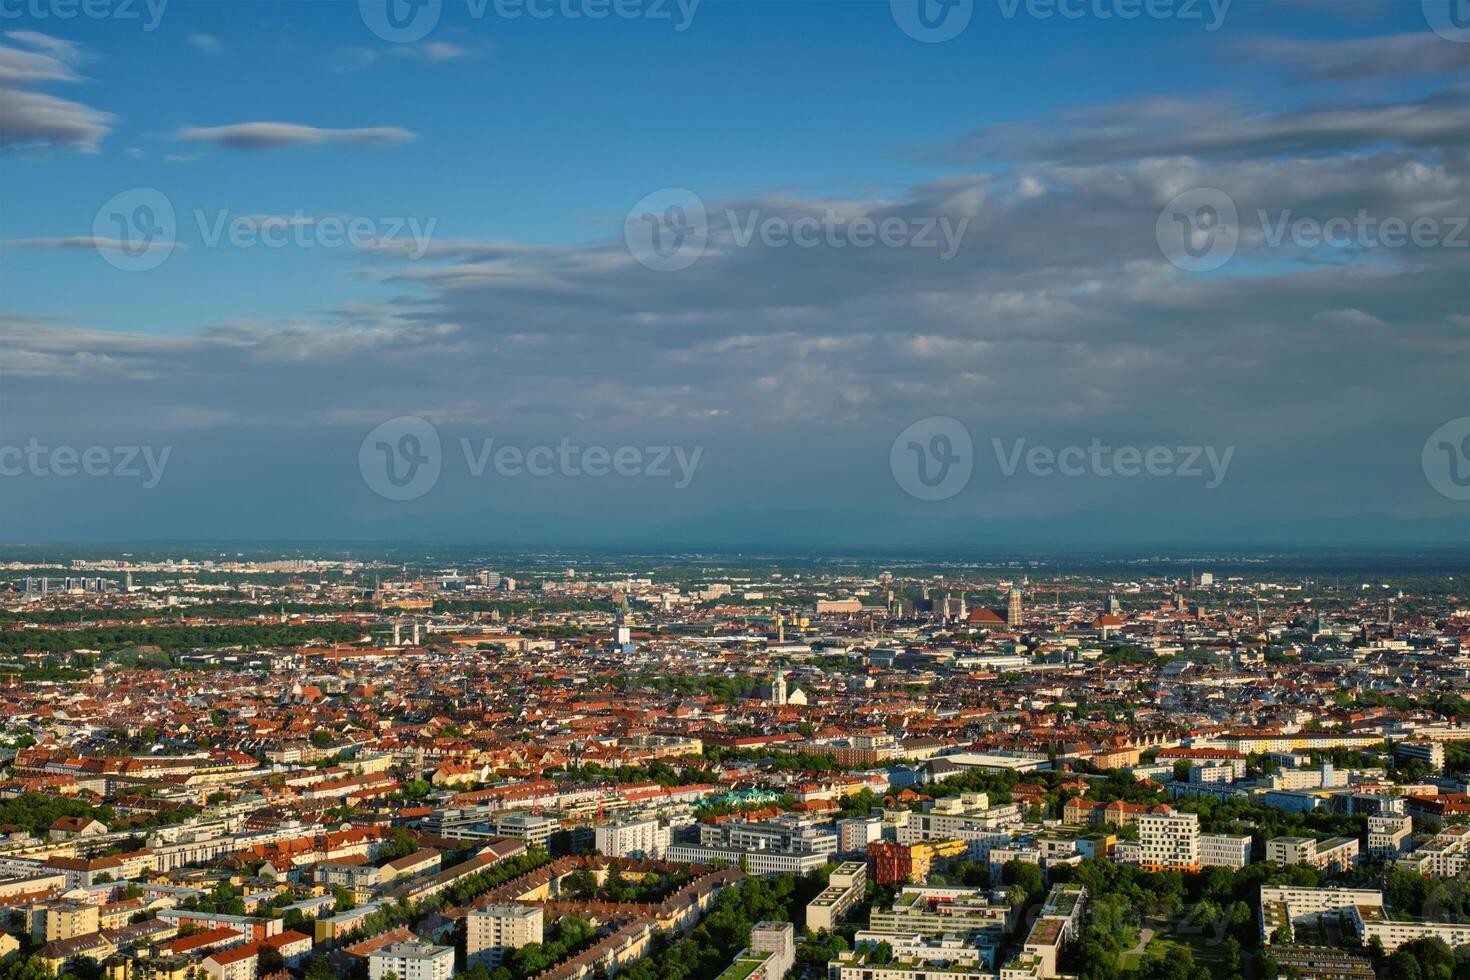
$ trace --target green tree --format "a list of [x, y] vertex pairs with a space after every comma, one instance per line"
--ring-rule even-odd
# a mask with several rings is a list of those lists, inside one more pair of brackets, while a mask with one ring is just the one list
[[1012, 859], [1002, 866], [1002, 883], [1019, 887], [1028, 898], [1040, 897], [1045, 892], [1045, 883], [1043, 871], [1037, 864], [1016, 859]]

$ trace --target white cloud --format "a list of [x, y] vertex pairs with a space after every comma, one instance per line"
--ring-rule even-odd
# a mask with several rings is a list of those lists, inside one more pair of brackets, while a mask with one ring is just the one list
[[194, 33], [187, 36], [187, 40], [190, 45], [203, 53], [213, 56], [223, 53], [223, 44], [217, 36], [206, 33]]
[[397, 46], [392, 50], [400, 56], [414, 58], [431, 63], [439, 63], [464, 59], [472, 56], [474, 52], [467, 48], [446, 41], [436, 41], [419, 44]]
[[33, 90], [31, 86], [53, 82], [74, 83], [82, 80], [72, 66], [84, 56], [76, 44], [33, 31], [7, 31], [5, 38], [35, 50], [0, 46], [0, 148], [67, 146], [87, 153], [96, 152], [101, 141], [109, 132], [114, 116], [83, 104]]
[[96, 152], [101, 141], [109, 132], [114, 116], [82, 104], [42, 93], [4, 87], [0, 87], [0, 147], [18, 147], [51, 145], [68, 146], [87, 153]]
[[1324, 310], [1314, 315], [1313, 321], [1323, 326], [1350, 329], [1374, 329], [1388, 327], [1387, 323], [1381, 319], [1357, 309]]
[[[130, 251], [136, 248], [136, 243], [130, 243], [117, 239], [93, 236], [68, 236], [64, 237], [42, 237], [7, 240], [0, 243], [11, 247], [43, 249], [93, 249], [119, 252]], [[148, 247], [153, 250], [161, 249], [182, 250], [188, 248], [184, 244], [178, 243], [155, 242]]]
[[337, 49], [329, 55], [327, 60], [328, 70], [334, 73], [350, 73], [364, 70], [374, 64], [377, 60], [377, 53], [370, 48], [358, 47]]
[[389, 144], [414, 139], [414, 133], [398, 127], [379, 127], [348, 129], [333, 129], [286, 123], [261, 121], [212, 127], [187, 127], [176, 134], [177, 139], [194, 142], [211, 143], [236, 149], [270, 149], [300, 145], [338, 145], [361, 146]]
[[[898, 192], [832, 199], [771, 192], [727, 201], [709, 193], [710, 246], [699, 262], [679, 273], [654, 273], [630, 259], [616, 217], [597, 240], [556, 246], [474, 239], [436, 240], [415, 264], [391, 241], [346, 261], [383, 299], [270, 323], [228, 322], [164, 337], [0, 323], [0, 364], [32, 425], [73, 415], [86, 426], [99, 402], [147, 441], [186, 425], [244, 462], [217, 480], [240, 500], [262, 479], [323, 488], [336, 507], [362, 489], [275, 463], [295, 444], [351, 474], [355, 439], [383, 417], [417, 412], [490, 426], [489, 435], [536, 433], [629, 444], [658, 431], [711, 448], [711, 467], [727, 463], [728, 496], [689, 496], [715, 514], [732, 499], [757, 511], [792, 502], [839, 515], [870, 509], [874, 528], [902, 528], [906, 504], [887, 478], [888, 441], [910, 421], [943, 413], [969, 422], [983, 452], [991, 436], [1040, 444], [1214, 445], [1239, 447], [1230, 483], [1212, 498], [1189, 497], [1183, 482], [979, 481], [954, 512], [966, 522], [1031, 514], [1103, 523], [1132, 508], [1142, 533], [1163, 525], [1169, 506], [1186, 514], [1192, 531], [1205, 514], [1233, 514], [1252, 532], [1265, 514], [1290, 519], [1394, 508], [1425, 489], [1417, 449], [1434, 425], [1457, 414], [1470, 359], [1463, 296], [1470, 249], [1344, 249], [1327, 264], [1304, 250], [1270, 246], [1256, 228], [1243, 229], [1237, 257], [1219, 275], [1191, 276], [1166, 262], [1154, 235], [1163, 202], [1194, 185], [1225, 188], [1249, 225], [1258, 210], [1320, 219], [1364, 210], [1379, 218], [1470, 214], [1470, 160], [1443, 110], [1458, 106], [1453, 91], [1435, 98], [1285, 111], [1222, 106], [1207, 99], [1106, 107], [988, 134], [1013, 154], [995, 174], [960, 170]], [[843, 218], [970, 219], [961, 247], [950, 262], [917, 248], [772, 247], [736, 244], [726, 210], [794, 221], [833, 212]], [[245, 148], [389, 142], [409, 137], [404, 130], [322, 130], [277, 122], [183, 131], [181, 139]], [[93, 239], [24, 239], [13, 247], [89, 248]], [[435, 503], [457, 519], [448, 483]], [[262, 214], [259, 224], [311, 219]]]

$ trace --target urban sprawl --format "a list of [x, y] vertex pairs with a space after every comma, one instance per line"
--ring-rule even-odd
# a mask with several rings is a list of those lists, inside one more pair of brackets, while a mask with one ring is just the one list
[[0, 980], [254, 980], [258, 978], [750, 980], [1040, 980], [1073, 977], [1449, 980], [1470, 975], [1470, 604], [1456, 574], [1428, 571], [1303, 570], [1262, 560], [1085, 567], [1020, 562], [962, 565], [736, 558], [172, 555], [7, 553], [0, 577]]

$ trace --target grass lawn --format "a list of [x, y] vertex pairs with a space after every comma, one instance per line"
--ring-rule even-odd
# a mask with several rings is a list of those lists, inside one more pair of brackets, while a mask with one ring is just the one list
[[743, 980], [756, 970], [764, 960], [759, 958], [747, 957], [736, 961], [719, 976], [718, 980]]
[[1205, 966], [1218, 977], [1225, 977], [1227, 950], [1224, 941], [1217, 941], [1212, 934], [1194, 933], [1181, 933], [1165, 928], [1155, 933], [1143, 953], [1131, 952], [1124, 955], [1120, 968], [1125, 972], [1134, 972], [1138, 970], [1145, 955], [1160, 944], [1170, 944], [1188, 948], [1195, 962]]

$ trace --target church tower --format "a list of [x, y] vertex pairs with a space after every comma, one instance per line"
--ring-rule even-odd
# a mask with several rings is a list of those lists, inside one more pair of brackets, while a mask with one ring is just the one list
[[1007, 626], [1014, 627], [1021, 625], [1023, 615], [1022, 600], [1022, 590], [1018, 587], [1014, 587], [1009, 591], [1006, 619]]

